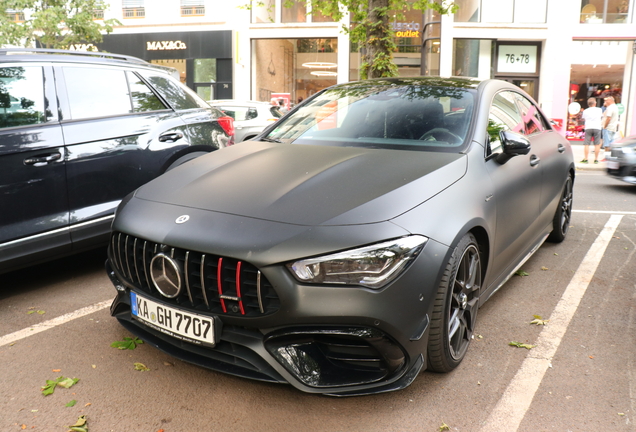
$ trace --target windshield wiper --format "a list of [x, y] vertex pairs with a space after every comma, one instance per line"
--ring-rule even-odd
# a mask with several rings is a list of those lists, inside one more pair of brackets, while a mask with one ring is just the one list
[[281, 143], [283, 142], [279, 139], [266, 137], [259, 139], [262, 141], [276, 143]]

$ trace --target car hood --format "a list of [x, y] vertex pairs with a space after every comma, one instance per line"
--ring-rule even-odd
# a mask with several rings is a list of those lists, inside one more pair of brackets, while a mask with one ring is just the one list
[[168, 172], [138, 190], [134, 196], [140, 199], [285, 223], [310, 226], [364, 224], [390, 220], [432, 197], [462, 177], [466, 170], [466, 155], [454, 153], [373, 149], [350, 147], [295, 145], [259, 142], [246, 142], [198, 158]]

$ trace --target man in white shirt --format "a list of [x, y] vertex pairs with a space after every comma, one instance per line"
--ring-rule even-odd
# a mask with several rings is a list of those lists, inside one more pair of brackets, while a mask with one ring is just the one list
[[601, 108], [596, 107], [596, 98], [589, 98], [587, 102], [589, 107], [583, 111], [582, 118], [585, 122], [584, 159], [580, 162], [584, 163], [588, 163], [589, 146], [593, 140], [594, 143], [594, 150], [595, 158], [594, 163], [598, 163], [598, 158], [600, 149], [603, 112]]
[[603, 147], [609, 151], [614, 140], [618, 125], [618, 108], [613, 97], [609, 96], [605, 98], [604, 105], [606, 108], [603, 114], [603, 121], [602, 125], [603, 131]]

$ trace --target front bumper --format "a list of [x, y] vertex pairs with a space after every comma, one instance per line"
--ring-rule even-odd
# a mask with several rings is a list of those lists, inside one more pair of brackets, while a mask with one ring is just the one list
[[[437, 285], [439, 262], [448, 252], [446, 247], [430, 241], [409, 270], [382, 292], [361, 288], [310, 286], [299, 285], [281, 265], [261, 269], [269, 285], [263, 284], [263, 300], [250, 299], [243, 293], [244, 308], [235, 307], [228, 301], [223, 312], [209, 293], [208, 305], [195, 304], [185, 300], [163, 298], [144, 279], [144, 260], [137, 256], [129, 263], [120, 252], [131, 255], [133, 247], [112, 241], [106, 266], [108, 275], [117, 289], [117, 295], [111, 307], [111, 315], [133, 334], [174, 357], [211, 369], [247, 378], [278, 383], [288, 383], [305, 392], [342, 396], [368, 394], [402, 389], [410, 384], [425, 365], [430, 307], [429, 300]], [[131, 313], [130, 294], [131, 289], [171, 306], [210, 316], [221, 322], [219, 342], [212, 348], [179, 340], [150, 327], [135, 319]]]
[[623, 154], [621, 149], [613, 149], [611, 157], [607, 158], [607, 173], [611, 176], [630, 184], [636, 184], [636, 154]]

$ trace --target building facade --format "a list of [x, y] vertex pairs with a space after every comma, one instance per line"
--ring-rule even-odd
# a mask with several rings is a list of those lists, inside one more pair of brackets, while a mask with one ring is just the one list
[[[454, 0], [460, 9], [454, 15], [444, 16], [412, 10], [394, 14], [392, 25], [396, 33], [397, 50], [393, 55], [401, 76], [432, 75], [504, 79], [521, 87], [537, 100], [562, 133], [571, 139], [580, 139], [582, 126], [577, 112], [587, 107], [587, 98], [596, 97], [601, 106], [604, 96], [613, 95], [619, 105], [621, 134], [636, 134], [636, 83], [633, 76], [636, 41], [635, 0]], [[254, 1], [252, 7], [246, 7], [250, 0], [228, 0], [222, 3], [210, 0], [112, 0], [102, 16], [117, 19], [123, 23], [100, 44], [70, 47], [74, 49], [94, 49], [132, 55], [177, 69], [180, 79], [207, 100], [232, 98], [267, 101], [281, 96], [291, 105], [326, 87], [359, 78], [360, 54], [343, 29], [350, 25], [348, 18], [335, 22], [301, 1], [271, 0]]]

